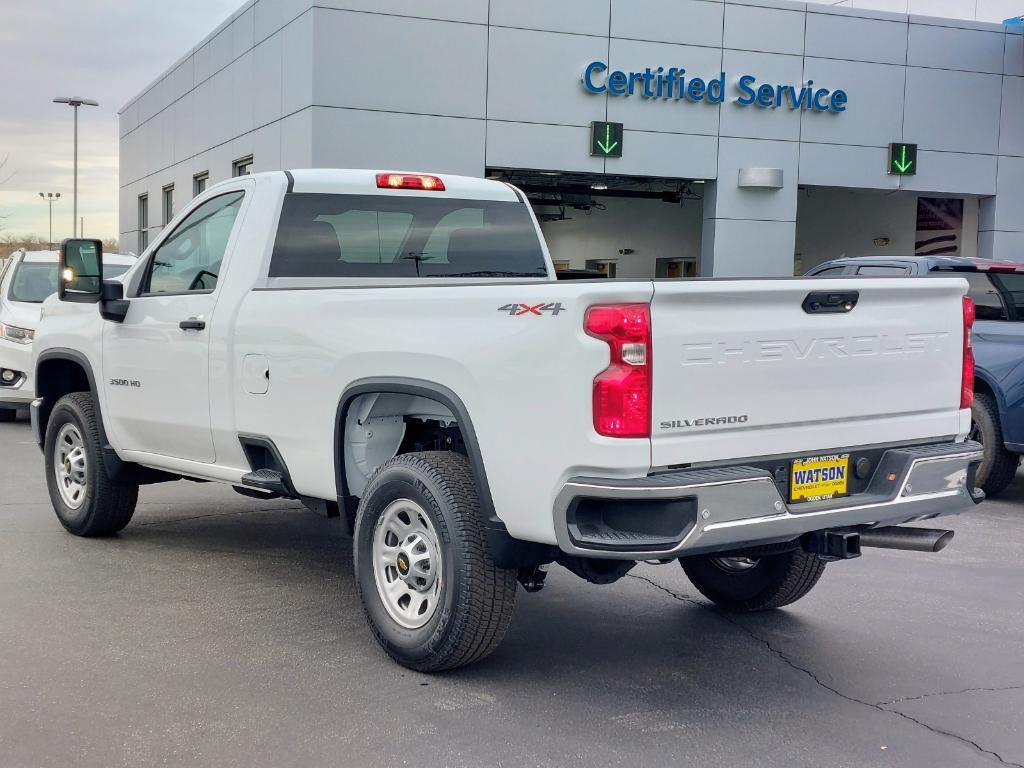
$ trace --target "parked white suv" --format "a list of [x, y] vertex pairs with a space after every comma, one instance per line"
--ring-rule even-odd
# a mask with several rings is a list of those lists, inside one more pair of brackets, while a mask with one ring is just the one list
[[950, 540], [950, 531], [898, 527], [904, 522], [966, 511], [981, 497], [972, 488], [981, 446], [967, 441], [973, 380], [967, 283], [958, 279], [558, 280], [526, 196], [505, 183], [445, 175], [304, 169], [233, 179], [208, 189], [180, 212], [121, 282], [99, 284], [101, 248], [92, 240], [65, 243], [61, 296], [47, 300], [36, 340], [37, 399], [32, 406], [33, 429], [44, 452], [47, 484], [59, 521], [74, 534], [93, 537], [124, 529], [134, 512], [139, 484], [188, 477], [225, 483], [250, 496], [294, 498], [327, 515], [343, 514], [351, 527], [356, 583], [374, 635], [391, 657], [412, 668], [431, 672], [473, 662], [494, 650], [510, 623], [518, 584], [534, 592], [553, 561], [593, 583], [611, 583], [640, 561], [679, 562], [698, 589], [727, 610], [779, 608], [809, 592], [830, 560], [856, 557], [861, 544], [935, 550]]
[[[12, 254], [0, 272], [0, 421], [12, 421], [19, 409], [27, 410], [34, 396], [33, 368], [31, 363], [33, 335], [39, 321], [43, 299], [57, 292], [58, 253], [54, 251], [31, 251], [19, 250]], [[104, 255], [104, 277], [110, 279], [122, 274], [136, 261], [135, 257], [113, 253]]]

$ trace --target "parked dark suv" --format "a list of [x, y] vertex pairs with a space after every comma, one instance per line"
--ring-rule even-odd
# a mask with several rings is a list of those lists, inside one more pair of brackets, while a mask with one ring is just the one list
[[977, 477], [977, 484], [991, 497], [1004, 490], [1014, 478], [1024, 449], [1024, 263], [1002, 262], [976, 258], [935, 256], [907, 257], [877, 257], [845, 257], [823, 263], [806, 272], [807, 276], [878, 276], [951, 275], [965, 278], [969, 284], [969, 295], [976, 305], [976, 322], [972, 333], [976, 367], [975, 399], [972, 408], [973, 424], [971, 437], [983, 444], [985, 457]]

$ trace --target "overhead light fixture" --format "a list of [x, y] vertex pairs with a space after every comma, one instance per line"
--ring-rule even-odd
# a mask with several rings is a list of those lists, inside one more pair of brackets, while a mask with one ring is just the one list
[[741, 188], [766, 189], [775, 190], [782, 189], [784, 184], [783, 179], [783, 169], [779, 168], [757, 167], [739, 168], [737, 186]]

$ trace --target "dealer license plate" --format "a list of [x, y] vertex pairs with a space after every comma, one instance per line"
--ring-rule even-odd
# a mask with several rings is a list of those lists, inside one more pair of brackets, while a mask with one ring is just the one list
[[810, 457], [793, 460], [791, 467], [790, 488], [790, 501], [795, 502], [816, 501], [829, 499], [847, 494], [848, 488], [849, 454]]

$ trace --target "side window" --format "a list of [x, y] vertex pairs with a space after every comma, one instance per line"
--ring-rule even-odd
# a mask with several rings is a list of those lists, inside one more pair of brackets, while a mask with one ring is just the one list
[[857, 275], [866, 276], [905, 276], [909, 274], [909, 268], [904, 266], [876, 265], [862, 265], [857, 270]]
[[840, 276], [845, 272], [846, 268], [845, 266], [834, 266], [814, 272], [811, 276], [817, 277], [826, 276]]
[[232, 192], [213, 198], [197, 208], [181, 222], [168, 239], [163, 242], [152, 257], [147, 278], [142, 294], [158, 294], [212, 291], [215, 287], [223, 258], [244, 194], [243, 192]]
[[976, 272], [950, 272], [945, 274], [966, 278], [969, 284], [968, 295], [975, 303], [977, 320], [1009, 321], [1009, 314], [1003, 297], [990, 278], [988, 274]]
[[[1010, 307], [1010, 313], [1015, 321], [1024, 321], [1024, 274], [1016, 273], [1000, 273], [991, 275], [991, 280], [1003, 301]], [[977, 316], [981, 319], [989, 319], [981, 316], [980, 311]], [[997, 319], [1007, 319], [1005, 316]]]

